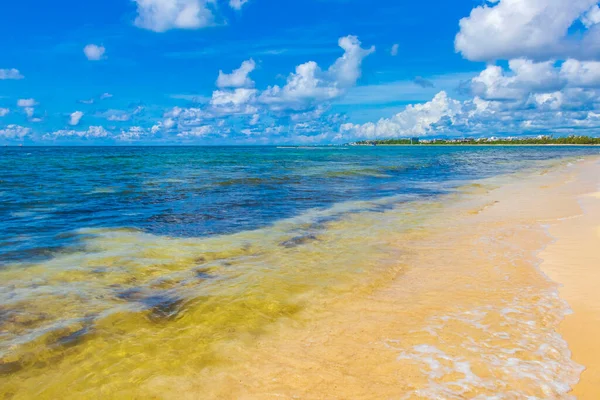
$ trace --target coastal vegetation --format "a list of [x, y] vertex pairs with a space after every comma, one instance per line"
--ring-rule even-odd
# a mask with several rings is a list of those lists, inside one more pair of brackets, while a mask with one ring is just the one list
[[350, 145], [362, 146], [379, 145], [600, 145], [600, 137], [582, 136], [571, 136], [557, 137], [541, 135], [533, 137], [512, 137], [466, 138], [442, 139], [399, 138], [361, 141], [352, 143]]

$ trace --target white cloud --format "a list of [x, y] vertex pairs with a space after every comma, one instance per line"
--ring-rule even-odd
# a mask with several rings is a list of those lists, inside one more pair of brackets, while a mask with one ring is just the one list
[[249, 60], [242, 62], [241, 66], [230, 74], [225, 74], [220, 69], [218, 78], [216, 83], [219, 88], [225, 88], [229, 87], [231, 88], [252, 87], [255, 83], [247, 76], [255, 69], [256, 65], [253, 59], [249, 59]]
[[344, 54], [326, 71], [321, 70], [317, 63], [312, 61], [297, 66], [295, 73], [290, 74], [285, 85], [281, 87], [277, 85], [270, 87], [261, 94], [259, 100], [274, 109], [303, 109], [311, 107], [320, 102], [332, 100], [344, 94], [347, 89], [355, 85], [361, 74], [361, 66], [364, 58], [375, 51], [374, 47], [363, 49], [357, 37], [353, 36], [339, 38], [339, 46], [344, 50]]
[[490, 65], [476, 77], [472, 79], [471, 86], [473, 93], [487, 99], [517, 99], [522, 98], [531, 92], [545, 92], [558, 89], [563, 86], [559, 74], [552, 61], [536, 63], [529, 60], [519, 59], [509, 61], [510, 73], [506, 73], [501, 67]]
[[124, 122], [130, 120], [131, 116], [128, 112], [121, 110], [116, 110], [112, 109], [101, 113], [101, 116], [105, 118], [109, 121], [118, 122]]
[[376, 123], [368, 123], [360, 125], [352, 124], [343, 124], [341, 128], [342, 133], [351, 133], [354, 137], [371, 138], [380, 138], [410, 136], [420, 136], [430, 134], [434, 129], [434, 125], [438, 123], [444, 118], [452, 119], [462, 111], [462, 106], [461, 102], [449, 98], [445, 91], [441, 91], [430, 101], [423, 104], [409, 105], [402, 111], [390, 118], [385, 118], [381, 119]]
[[95, 61], [102, 59], [105, 53], [105, 49], [103, 46], [99, 46], [94, 44], [89, 44], [84, 47], [83, 51], [88, 60]]
[[157, 32], [163, 32], [172, 29], [196, 29], [212, 25], [214, 20], [213, 14], [209, 6], [215, 0], [134, 0], [137, 4], [137, 10], [138, 14], [135, 20], [135, 25], [141, 28], [151, 30]]
[[170, 129], [174, 127], [176, 123], [175, 122], [173, 119], [169, 118], [168, 118], [163, 121], [163, 125], [165, 129]]
[[8, 108], [0, 108], [0, 117], [3, 117], [7, 115], [10, 111]]
[[595, 23], [597, 14], [597, 0], [500, 0], [494, 4], [484, 4], [473, 9], [470, 16], [459, 20], [460, 30], [455, 39], [455, 47], [466, 59], [477, 61], [486, 61], [524, 57], [536, 59], [563, 58], [583, 52], [588, 53], [597, 53], [597, 45], [591, 46], [585, 42], [593, 43], [597, 31], [589, 30], [581, 40], [568, 37], [570, 27], [578, 20], [582, 18], [585, 24]]
[[113, 95], [109, 93], [104, 93], [102, 94], [101, 94], [99, 98], [100, 98], [100, 100], [108, 99], [113, 97]]
[[84, 113], [80, 111], [76, 111], [70, 114], [69, 124], [73, 126], [78, 125], [80, 121], [84, 114]]
[[257, 112], [257, 107], [252, 103], [255, 103], [257, 90], [255, 89], [239, 88], [232, 91], [224, 91], [218, 90], [213, 92], [213, 95], [210, 101], [213, 111], [226, 114], [235, 114], [239, 113], [244, 114], [253, 114]]
[[375, 47], [373, 46], [368, 49], [364, 49], [361, 47], [361, 43], [356, 36], [347, 36], [339, 39], [338, 44], [345, 52], [328, 70], [329, 75], [334, 79], [336, 85], [346, 88], [355, 85], [358, 79], [361, 75], [361, 65], [364, 58], [375, 51]]
[[[326, 70], [321, 69], [316, 62], [311, 61], [298, 65], [283, 86], [271, 86], [264, 90], [253, 88], [254, 84], [247, 75], [255, 68], [255, 63], [251, 60], [244, 62], [241, 67], [230, 74], [219, 73], [217, 84], [220, 88], [214, 91], [206, 105], [187, 108], [175, 107], [164, 113], [163, 119], [171, 119], [172, 127], [176, 127], [179, 137], [195, 137], [218, 136], [232, 138], [231, 135], [243, 135], [243, 141], [250, 138], [256, 143], [262, 143], [275, 132], [285, 132], [296, 137], [298, 133], [315, 135], [320, 132], [328, 135], [339, 127], [342, 118], [337, 114], [329, 116], [324, 115], [331, 100], [340, 98], [352, 87], [356, 84], [361, 75], [361, 67], [363, 59], [374, 51], [374, 47], [364, 49], [356, 37], [349, 36], [339, 39], [339, 45], [345, 52]], [[163, 122], [158, 122], [151, 129], [157, 133], [166, 130]], [[283, 133], [278, 139], [284, 140]], [[273, 130], [278, 125], [281, 129]]]
[[0, 80], [19, 80], [24, 78], [24, 77], [20, 72], [19, 70], [13, 68], [11, 69], [0, 69]]
[[147, 138], [157, 133], [154, 129], [147, 130], [139, 126], [132, 126], [127, 129], [122, 130], [118, 135], [114, 136], [115, 139], [122, 141], [137, 141], [141, 139]]
[[161, 131], [168, 131], [173, 128], [176, 124], [176, 122], [171, 118], [166, 118], [162, 121], [160, 121], [156, 124], [151, 127], [151, 131], [154, 135], [155, 134]]
[[241, 10], [241, 8], [250, 0], [230, 0], [229, 3], [230, 7], [236, 10]]
[[545, 93], [535, 94], [532, 96], [535, 103], [539, 108], [548, 108], [552, 110], [557, 110], [561, 108], [564, 102], [564, 96], [562, 92], [558, 91], [559, 92]]
[[30, 128], [12, 124], [10, 124], [3, 128], [0, 128], [0, 138], [11, 139], [22, 139], [26, 136], [30, 135], [32, 131]]
[[281, 87], [277, 85], [270, 87], [261, 94], [260, 101], [274, 108], [284, 108], [300, 109], [305, 108], [313, 102], [320, 102], [334, 99], [342, 94], [342, 89], [336, 85], [334, 81], [331, 81], [315, 62], [310, 61], [304, 64], [297, 66], [295, 72], [289, 76], [285, 86]]
[[177, 136], [183, 138], [199, 138], [204, 137], [214, 132], [214, 128], [209, 125], [205, 125], [203, 126], [194, 127], [188, 130], [179, 133]]
[[64, 137], [89, 138], [106, 138], [110, 136], [109, 132], [101, 126], [91, 126], [86, 130], [61, 130], [57, 131], [44, 135], [44, 139], [50, 139]]
[[574, 59], [567, 59], [559, 67], [555, 61], [538, 62], [522, 59], [509, 60], [509, 70], [505, 71], [501, 66], [490, 65], [477, 76], [470, 81], [470, 88], [474, 94], [486, 99], [497, 100], [526, 100], [530, 94], [551, 93], [568, 88], [579, 88], [583, 89], [590, 88], [600, 88], [600, 62], [592, 61], [586, 61], [582, 62]]
[[[21, 107], [27, 116], [28, 118], [32, 118], [35, 112], [34, 106], [38, 104], [37, 103], [34, 98], [30, 98], [28, 99], [19, 99], [17, 102], [17, 106]], [[38, 121], [34, 121], [34, 122], [38, 122], [42, 120], [36, 120]]]
[[410, 105], [400, 112], [390, 118], [384, 118], [375, 123], [355, 124], [348, 123], [341, 125], [340, 132], [346, 140], [358, 138], [369, 139], [420, 136], [458, 135], [463, 136], [484, 136], [508, 134], [514, 135], [531, 134], [570, 134], [585, 133], [598, 134], [600, 130], [600, 103], [599, 90], [595, 89], [572, 88], [567, 86], [559, 91], [538, 93], [529, 93], [525, 98], [516, 100], [486, 100], [479, 97], [463, 101], [451, 99], [443, 92], [438, 93], [433, 100], [422, 104]]
[[562, 65], [560, 69], [560, 76], [572, 86], [577, 87], [600, 87], [600, 62], [592, 61], [583, 62], [572, 59], [567, 59]]
[[587, 11], [581, 19], [583, 24], [587, 27], [589, 28], [596, 24], [600, 23], [600, 7], [597, 5], [595, 5]]
[[124, 122], [129, 120], [130, 118], [130, 116], [128, 114], [124, 113], [122, 114], [115, 114], [107, 116], [106, 118], [108, 121], [117, 122]]
[[19, 99], [17, 102], [17, 106], [22, 107], [32, 107], [38, 104], [37, 103], [33, 98], [32, 98], [28, 98], [30, 99]]
[[399, 44], [393, 44], [390, 50], [390, 54], [393, 56], [397, 56], [399, 52]]

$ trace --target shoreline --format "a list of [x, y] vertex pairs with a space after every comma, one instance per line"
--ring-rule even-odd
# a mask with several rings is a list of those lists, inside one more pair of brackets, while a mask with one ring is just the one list
[[590, 186], [595, 185], [598, 191], [582, 193], [576, 197], [582, 214], [549, 225], [548, 232], [555, 240], [540, 253], [542, 261], [540, 268], [554, 281], [560, 284], [559, 292], [561, 297], [568, 302], [573, 312], [565, 317], [557, 330], [567, 341], [573, 353], [573, 359], [585, 367], [578, 384], [574, 387], [572, 394], [579, 399], [600, 399], [600, 343], [597, 339], [600, 335], [600, 293], [597, 288], [600, 281], [600, 254], [597, 249], [600, 244], [600, 188], [597, 178], [588, 177]]
[[[597, 365], [585, 359], [585, 349], [594, 344], [594, 330], [584, 338], [580, 338], [581, 318], [572, 327], [569, 306], [558, 294], [560, 279], [547, 273], [548, 254], [562, 240], [548, 235], [548, 225], [559, 226], [566, 221], [583, 221], [576, 199], [590, 192], [592, 186], [597, 185], [598, 157], [577, 163], [478, 181], [463, 188], [458, 200], [431, 211], [433, 218], [411, 232], [391, 238], [402, 248], [398, 274], [386, 285], [332, 302], [321, 313], [305, 315], [300, 322], [281, 321], [257, 342], [225, 349], [235, 354], [236, 366], [202, 371], [194, 377], [155, 380], [149, 387], [161, 392], [171, 385], [182, 387], [183, 398], [192, 398], [201, 392], [212, 398], [387, 398], [400, 396], [423, 398], [465, 398], [500, 395], [509, 397], [568, 398], [572, 390], [582, 398], [596, 399], [599, 389], [593, 382]], [[585, 313], [583, 321], [600, 316], [600, 308], [593, 314]], [[573, 315], [580, 316], [580, 308], [575, 303]]]
[[464, 147], [532, 147], [544, 147], [548, 146], [553, 147], [596, 147], [600, 145], [596, 144], [511, 144], [507, 143], [497, 144], [462, 144], [458, 143], [454, 144], [422, 144], [378, 144], [374, 146], [372, 145], [352, 145], [348, 147], [416, 147]]
[[[600, 310], [583, 310], [575, 302], [571, 307], [579, 319], [573, 324], [566, 301], [559, 298], [559, 283], [566, 284], [560, 294], [571, 304], [569, 288], [576, 294], [583, 281], [593, 295], [595, 279], [585, 257], [580, 257], [582, 278], [570, 284], [567, 278], [548, 271], [553, 259], [558, 272], [568, 272], [564, 263], [576, 265], [567, 250], [572, 247], [573, 231], [560, 231], [570, 223], [582, 223], [589, 229], [571, 228], [584, 233], [586, 247], [595, 227], [583, 214], [578, 201], [596, 201], [599, 157], [591, 156], [585, 159], [566, 159], [538, 163], [516, 173], [469, 181], [449, 194], [426, 200], [358, 208], [312, 227], [315, 236], [288, 238], [291, 220], [260, 231], [237, 234], [247, 243], [261, 243], [252, 253], [225, 237], [206, 239], [171, 239], [125, 231], [96, 232], [89, 245], [111, 251], [88, 260], [89, 265], [121, 265], [123, 253], [131, 260], [156, 256], [155, 266], [175, 256], [183, 266], [206, 262], [212, 269], [194, 269], [182, 280], [227, 276], [244, 285], [211, 286], [216, 303], [214, 307], [205, 299], [195, 299], [180, 315], [170, 316], [120, 313], [97, 321], [88, 335], [85, 326], [73, 326], [75, 345], [66, 342], [63, 354], [41, 353], [46, 360], [59, 360], [38, 371], [29, 368], [7, 377], [1, 393], [10, 393], [15, 398], [85, 398], [112, 397], [181, 399], [228, 398], [441, 398], [506, 397], [567, 398], [572, 387], [576, 393], [593, 384], [595, 365], [584, 358], [595, 337], [591, 334], [581, 339], [581, 327], [600, 314]], [[206, 260], [208, 249], [226, 252], [228, 264], [219, 270], [214, 266], [223, 256]], [[90, 371], [102, 371], [107, 380], [93, 384], [88, 381]], [[162, 289], [182, 290], [175, 281], [158, 281]], [[146, 263], [141, 263], [136, 267], [146, 274]], [[164, 272], [156, 270], [155, 274], [164, 279]], [[248, 269], [249, 263], [262, 269]], [[567, 261], [558, 257], [569, 254]]]

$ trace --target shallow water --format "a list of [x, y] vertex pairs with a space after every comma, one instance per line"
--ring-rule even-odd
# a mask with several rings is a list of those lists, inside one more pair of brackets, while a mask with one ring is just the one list
[[[400, 147], [303, 150], [274, 148], [25, 148], [0, 150], [0, 305], [0, 394], [10, 398], [74, 398], [166, 396], [169, 389], [159, 383], [236, 363], [231, 354], [242, 353], [260, 338], [267, 337], [273, 326], [295, 326], [349, 296], [367, 293], [407, 270], [401, 260], [418, 249], [405, 245], [408, 237], [431, 234], [425, 227], [442, 212], [450, 193], [477, 195], [489, 191], [490, 187], [472, 181], [600, 152], [595, 148], [526, 147], [510, 148], [485, 147]], [[416, 344], [411, 349], [398, 349], [397, 360], [421, 358], [436, 376], [445, 371], [443, 364], [453, 363], [468, 379], [467, 363], [432, 345]], [[432, 320], [432, 332], [452, 319], [482, 327], [489, 305]], [[554, 291], [548, 290], [540, 306], [527, 311], [521, 302], [506, 304], [504, 318], [510, 323], [511, 312], [537, 314], [553, 301]], [[509, 361], [502, 368], [514, 368], [526, 375], [528, 366]], [[530, 335], [552, 335], [534, 329]], [[436, 385], [430, 393], [445, 393]]]

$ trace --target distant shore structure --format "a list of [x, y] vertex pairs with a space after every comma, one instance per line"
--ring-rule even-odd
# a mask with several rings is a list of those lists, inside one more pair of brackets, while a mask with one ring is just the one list
[[388, 139], [379, 139], [353, 142], [347, 144], [350, 146], [366, 146], [389, 145], [600, 145], [600, 137], [578, 136], [555, 137], [548, 135], [539, 135], [526, 137], [522, 136], [514, 137], [491, 137], [469, 138], [435, 139], [422, 139], [417, 137]]

